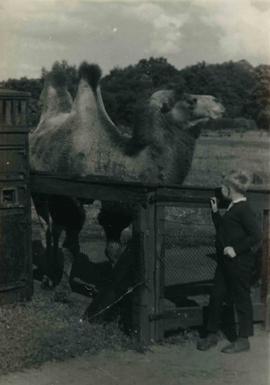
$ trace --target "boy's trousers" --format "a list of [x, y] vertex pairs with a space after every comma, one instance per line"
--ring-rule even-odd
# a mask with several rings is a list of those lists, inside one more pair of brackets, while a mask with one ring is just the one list
[[216, 270], [214, 280], [214, 284], [210, 298], [209, 311], [207, 326], [207, 332], [216, 332], [220, 329], [222, 310], [224, 302], [230, 306], [230, 323], [235, 325], [233, 304], [236, 310], [239, 326], [238, 337], [247, 337], [253, 335], [253, 309], [250, 295], [250, 291], [252, 272], [254, 265], [254, 258], [252, 254], [246, 254], [244, 255], [240, 255], [234, 258], [230, 258], [226, 256], [220, 256]]

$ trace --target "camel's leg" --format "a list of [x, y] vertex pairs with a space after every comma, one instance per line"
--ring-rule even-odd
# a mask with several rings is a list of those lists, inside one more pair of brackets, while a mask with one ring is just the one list
[[121, 235], [124, 229], [128, 227], [132, 221], [133, 215], [133, 208], [127, 204], [120, 203], [114, 202], [102, 202], [102, 208], [99, 214], [98, 218], [99, 224], [103, 227], [106, 237], [106, 243], [105, 254], [112, 264], [114, 265], [117, 261], [123, 250], [123, 246], [121, 242]]
[[50, 276], [51, 274], [53, 261], [52, 260], [52, 249], [53, 245], [52, 228], [52, 223], [49, 211], [48, 202], [48, 196], [44, 194], [32, 194], [32, 198], [33, 202], [38, 218], [40, 226], [40, 233], [41, 241], [42, 245], [46, 252], [44, 254], [44, 260], [40, 266], [43, 273], [42, 284], [40, 285], [44, 288], [51, 288], [54, 286], [52, 277]]
[[56, 288], [55, 295], [55, 300], [62, 302], [67, 302], [71, 293], [70, 280], [72, 268], [75, 259], [78, 258], [80, 252], [79, 239], [79, 232], [75, 230], [66, 229], [66, 233], [67, 239], [63, 248], [63, 272], [62, 277], [60, 282]]
[[71, 293], [70, 281], [70, 277], [73, 263], [79, 252], [79, 232], [77, 231], [73, 232], [73, 231], [67, 228], [65, 229], [66, 233], [66, 240], [63, 246], [62, 252], [60, 254], [59, 243], [60, 236], [65, 227], [60, 225], [54, 224], [53, 228], [54, 240], [54, 258], [59, 261], [59, 256], [61, 255], [63, 259], [61, 265], [62, 269], [62, 273], [60, 281], [56, 287], [54, 299], [60, 302], [67, 302]]

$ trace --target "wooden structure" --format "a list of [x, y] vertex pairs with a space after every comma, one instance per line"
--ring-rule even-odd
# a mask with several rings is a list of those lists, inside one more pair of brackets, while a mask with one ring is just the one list
[[31, 212], [29, 182], [28, 135], [28, 131], [26, 119], [26, 113], [29, 94], [24, 92], [19, 92], [11, 90], [0, 89], [0, 304], [21, 300], [30, 299], [32, 292], [32, 272], [31, 249]]
[[[162, 339], [164, 334], [164, 322], [170, 318], [188, 318], [197, 317], [196, 312], [202, 311], [198, 308], [194, 309], [182, 308], [171, 311], [164, 311], [164, 267], [162, 262], [164, 223], [164, 207], [170, 205], [186, 207], [209, 207], [209, 197], [213, 195], [214, 189], [208, 188], [190, 188], [175, 186], [166, 186], [136, 183], [118, 182], [109, 178], [97, 177], [79, 178], [47, 175], [43, 173], [33, 173], [31, 177], [31, 191], [39, 193], [64, 195], [101, 200], [119, 201], [136, 203], [138, 205], [137, 216], [133, 224], [133, 235], [136, 239], [138, 263], [138, 280], [143, 282], [134, 295], [134, 307], [133, 318], [140, 341], [145, 344]], [[269, 214], [270, 205], [269, 198], [269, 191], [249, 191], [249, 199], [263, 214], [264, 237], [263, 256], [263, 266], [262, 298], [265, 305], [265, 325], [269, 328], [270, 296]]]

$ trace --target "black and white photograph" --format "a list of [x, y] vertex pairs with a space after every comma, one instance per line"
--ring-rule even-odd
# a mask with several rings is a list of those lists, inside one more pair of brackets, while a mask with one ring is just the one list
[[270, 385], [270, 32], [270, 0], [6, 0], [0, 3], [0, 376], [1, 385]]

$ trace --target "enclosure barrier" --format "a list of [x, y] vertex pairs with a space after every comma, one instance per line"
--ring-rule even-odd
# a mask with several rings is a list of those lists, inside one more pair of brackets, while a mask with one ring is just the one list
[[[166, 220], [171, 215], [165, 212], [168, 207], [175, 207], [179, 210], [209, 210], [209, 198], [214, 192], [214, 188], [167, 186], [126, 182], [120, 182], [113, 179], [102, 177], [93, 177], [79, 178], [75, 176], [66, 177], [41, 173], [31, 173], [31, 192], [71, 196], [75, 197], [108, 201], [129, 202], [137, 205], [137, 213], [133, 225], [133, 236], [135, 243], [134, 257], [137, 258], [137, 280], [143, 282], [133, 294], [133, 327], [137, 332], [140, 342], [145, 344], [162, 339], [168, 322], [178, 325], [187, 326], [201, 322], [202, 307], [186, 305], [180, 302], [191, 294], [194, 296], [209, 293], [212, 284], [211, 275], [214, 271], [214, 261], [207, 260], [206, 267], [207, 275], [203, 269], [198, 271], [197, 258], [202, 257], [193, 250], [195, 254], [194, 265], [195, 274], [191, 271], [187, 272], [183, 280], [183, 266], [185, 266], [185, 258], [180, 264], [176, 278], [176, 282], [169, 282], [175, 272], [171, 269], [171, 248], [174, 254], [176, 248], [181, 254], [183, 248], [180, 242], [176, 247], [169, 243], [172, 235], [166, 226]], [[269, 216], [270, 200], [270, 192], [266, 190], [253, 190], [248, 192], [249, 201], [261, 219], [264, 237], [263, 242], [261, 290], [260, 294], [263, 307], [265, 328], [270, 329], [270, 256], [269, 252], [270, 232], [270, 220]], [[172, 299], [175, 303], [179, 302], [181, 306], [169, 310], [166, 306], [166, 298]], [[210, 255], [213, 251], [213, 246], [205, 244], [203, 250]], [[179, 264], [179, 257], [174, 258]], [[208, 241], [213, 239], [211, 233]], [[171, 273], [167, 274], [170, 267]], [[192, 237], [189, 246], [192, 242]]]
[[31, 222], [29, 176], [28, 133], [28, 129], [26, 119], [26, 114], [27, 104], [30, 94], [22, 92], [4, 89], [0, 89], [0, 304], [29, 299], [32, 294], [32, 271], [31, 248]]

